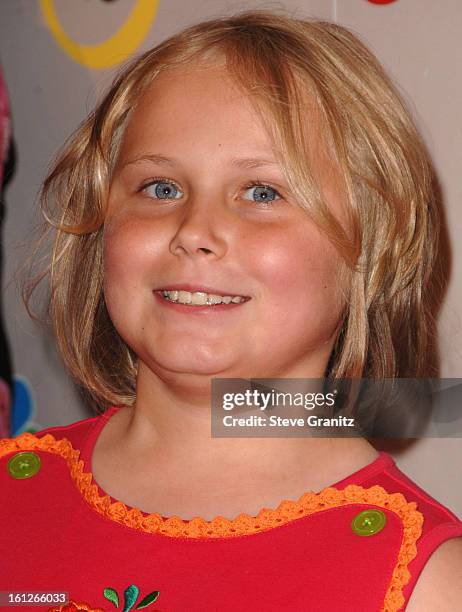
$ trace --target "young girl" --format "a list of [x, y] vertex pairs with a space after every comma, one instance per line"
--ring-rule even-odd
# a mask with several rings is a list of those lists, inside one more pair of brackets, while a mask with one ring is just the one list
[[406, 477], [386, 452], [378, 452], [362, 437], [211, 437], [211, 379], [315, 379], [421, 377], [428, 375], [434, 292], [429, 282], [435, 263], [438, 222], [429, 162], [409, 115], [376, 59], [351, 33], [337, 25], [258, 11], [206, 22], [184, 30], [132, 62], [117, 79], [106, 97], [67, 143], [45, 182], [42, 204], [49, 225], [57, 230], [49, 271], [51, 287], [49, 311], [61, 353], [70, 373], [98, 405], [100, 416], [0, 442], [1, 525], [0, 588], [4, 602], [37, 601], [40, 609], [55, 610], [262, 611], [456, 610], [461, 608], [462, 522]]

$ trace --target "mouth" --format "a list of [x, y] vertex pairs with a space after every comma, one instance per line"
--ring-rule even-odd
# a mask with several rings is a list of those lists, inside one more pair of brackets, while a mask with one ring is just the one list
[[166, 299], [175, 302], [182, 304], [189, 304], [192, 306], [213, 306], [217, 304], [241, 304], [250, 300], [249, 296], [224, 293], [200, 291], [187, 291], [184, 289], [160, 289], [156, 291]]
[[252, 299], [248, 296], [225, 293], [198, 291], [189, 291], [185, 289], [180, 289], [164, 288], [154, 291], [164, 301], [189, 307], [202, 307], [211, 308], [219, 306], [234, 306], [242, 304]]

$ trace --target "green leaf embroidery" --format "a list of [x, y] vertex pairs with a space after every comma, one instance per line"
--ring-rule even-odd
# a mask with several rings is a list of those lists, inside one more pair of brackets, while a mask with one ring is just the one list
[[135, 585], [131, 585], [124, 591], [124, 605], [123, 612], [129, 612], [132, 608], [135, 603], [137, 598], [139, 594], [139, 588]]
[[136, 607], [136, 609], [141, 609], [146, 607], [150, 604], [156, 601], [160, 593], [160, 591], [153, 591], [153, 592], [147, 595]]
[[112, 588], [105, 588], [103, 592], [104, 593], [104, 597], [114, 604], [117, 609], [119, 605], [119, 600], [117, 592]]

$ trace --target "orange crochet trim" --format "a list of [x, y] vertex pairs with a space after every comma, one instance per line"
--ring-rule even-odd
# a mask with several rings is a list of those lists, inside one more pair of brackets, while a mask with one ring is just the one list
[[304, 493], [297, 501], [283, 500], [276, 509], [263, 508], [256, 517], [243, 513], [232, 520], [219, 516], [210, 521], [197, 517], [187, 522], [176, 516], [164, 518], [158, 513], [147, 514], [138, 509], [128, 507], [120, 501], [112, 502], [109, 495], [101, 496], [91, 474], [83, 471], [84, 463], [79, 457], [80, 451], [74, 449], [66, 438], [56, 440], [50, 433], [40, 438], [26, 432], [15, 438], [0, 440], [0, 457], [16, 451], [31, 450], [45, 451], [61, 456], [67, 463], [72, 478], [81, 494], [91, 507], [102, 515], [118, 523], [144, 532], [161, 534], [172, 537], [191, 538], [221, 538], [256, 534], [288, 523], [299, 518], [324, 510], [354, 503], [372, 505], [392, 511], [401, 519], [403, 526], [403, 537], [396, 565], [394, 569], [390, 585], [387, 591], [382, 612], [396, 612], [404, 605], [403, 587], [411, 580], [408, 565], [417, 555], [416, 542], [422, 533], [423, 515], [417, 509], [416, 502], [408, 502], [401, 493], [389, 494], [383, 487], [376, 485], [366, 489], [358, 485], [348, 485], [342, 491], [331, 486], [318, 493], [310, 492]]

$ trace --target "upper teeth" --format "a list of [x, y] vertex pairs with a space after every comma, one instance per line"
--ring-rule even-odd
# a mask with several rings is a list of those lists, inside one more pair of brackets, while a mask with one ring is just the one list
[[223, 303], [228, 304], [232, 302], [235, 303], [240, 303], [245, 301], [245, 298], [241, 296], [223, 296], [215, 294], [210, 294], [203, 292], [192, 292], [181, 290], [171, 290], [173, 291], [162, 290], [161, 292], [164, 297], [172, 301], [179, 302], [183, 304], [202, 305], [210, 305]]

